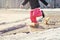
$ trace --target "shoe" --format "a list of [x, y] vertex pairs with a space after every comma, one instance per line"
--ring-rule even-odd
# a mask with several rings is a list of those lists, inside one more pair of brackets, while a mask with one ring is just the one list
[[39, 23], [33, 23], [29, 26], [33, 28], [38, 28], [39, 27]]

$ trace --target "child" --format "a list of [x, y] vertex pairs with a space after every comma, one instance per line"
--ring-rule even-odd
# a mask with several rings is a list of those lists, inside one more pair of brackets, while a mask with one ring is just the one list
[[[42, 15], [44, 17], [43, 11], [40, 10], [40, 7], [39, 0], [28, 0], [24, 0], [24, 1], [20, 7], [22, 7], [28, 2], [29, 2], [31, 7], [30, 16], [31, 22], [35, 24], [33, 25], [30, 26], [32, 27], [38, 27], [39, 24], [37, 18], [41, 17]], [[47, 6], [49, 6], [47, 2], [44, 0], [40, 0], [40, 1], [46, 5]]]

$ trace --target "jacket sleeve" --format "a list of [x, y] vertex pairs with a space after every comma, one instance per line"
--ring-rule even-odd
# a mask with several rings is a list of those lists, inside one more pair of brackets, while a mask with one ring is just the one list
[[21, 4], [24, 5], [29, 1], [27, 0], [23, 0], [25, 1]]
[[49, 4], [44, 0], [40, 0], [43, 4], [47, 6]]

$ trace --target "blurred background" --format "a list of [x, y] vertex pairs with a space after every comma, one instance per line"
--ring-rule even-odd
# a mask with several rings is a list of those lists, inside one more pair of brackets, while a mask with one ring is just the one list
[[[22, 0], [0, 0], [0, 8], [20, 8], [20, 4], [24, 1]], [[45, 0], [52, 6], [50, 8], [60, 8], [60, 0]], [[25, 9], [29, 9], [30, 7], [28, 2], [24, 7]], [[49, 7], [47, 7], [43, 4], [40, 2], [41, 4], [39, 5], [42, 5], [41, 8], [47, 8]], [[26, 7], [27, 6], [29, 7]]]

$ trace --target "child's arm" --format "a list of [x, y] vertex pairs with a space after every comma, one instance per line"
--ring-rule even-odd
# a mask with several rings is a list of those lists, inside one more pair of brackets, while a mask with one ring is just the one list
[[43, 4], [47, 6], [49, 4], [44, 0], [39, 0], [43, 3], [45, 3]]
[[21, 4], [24, 6], [28, 1], [29, 0], [23, 0], [25, 1]]

